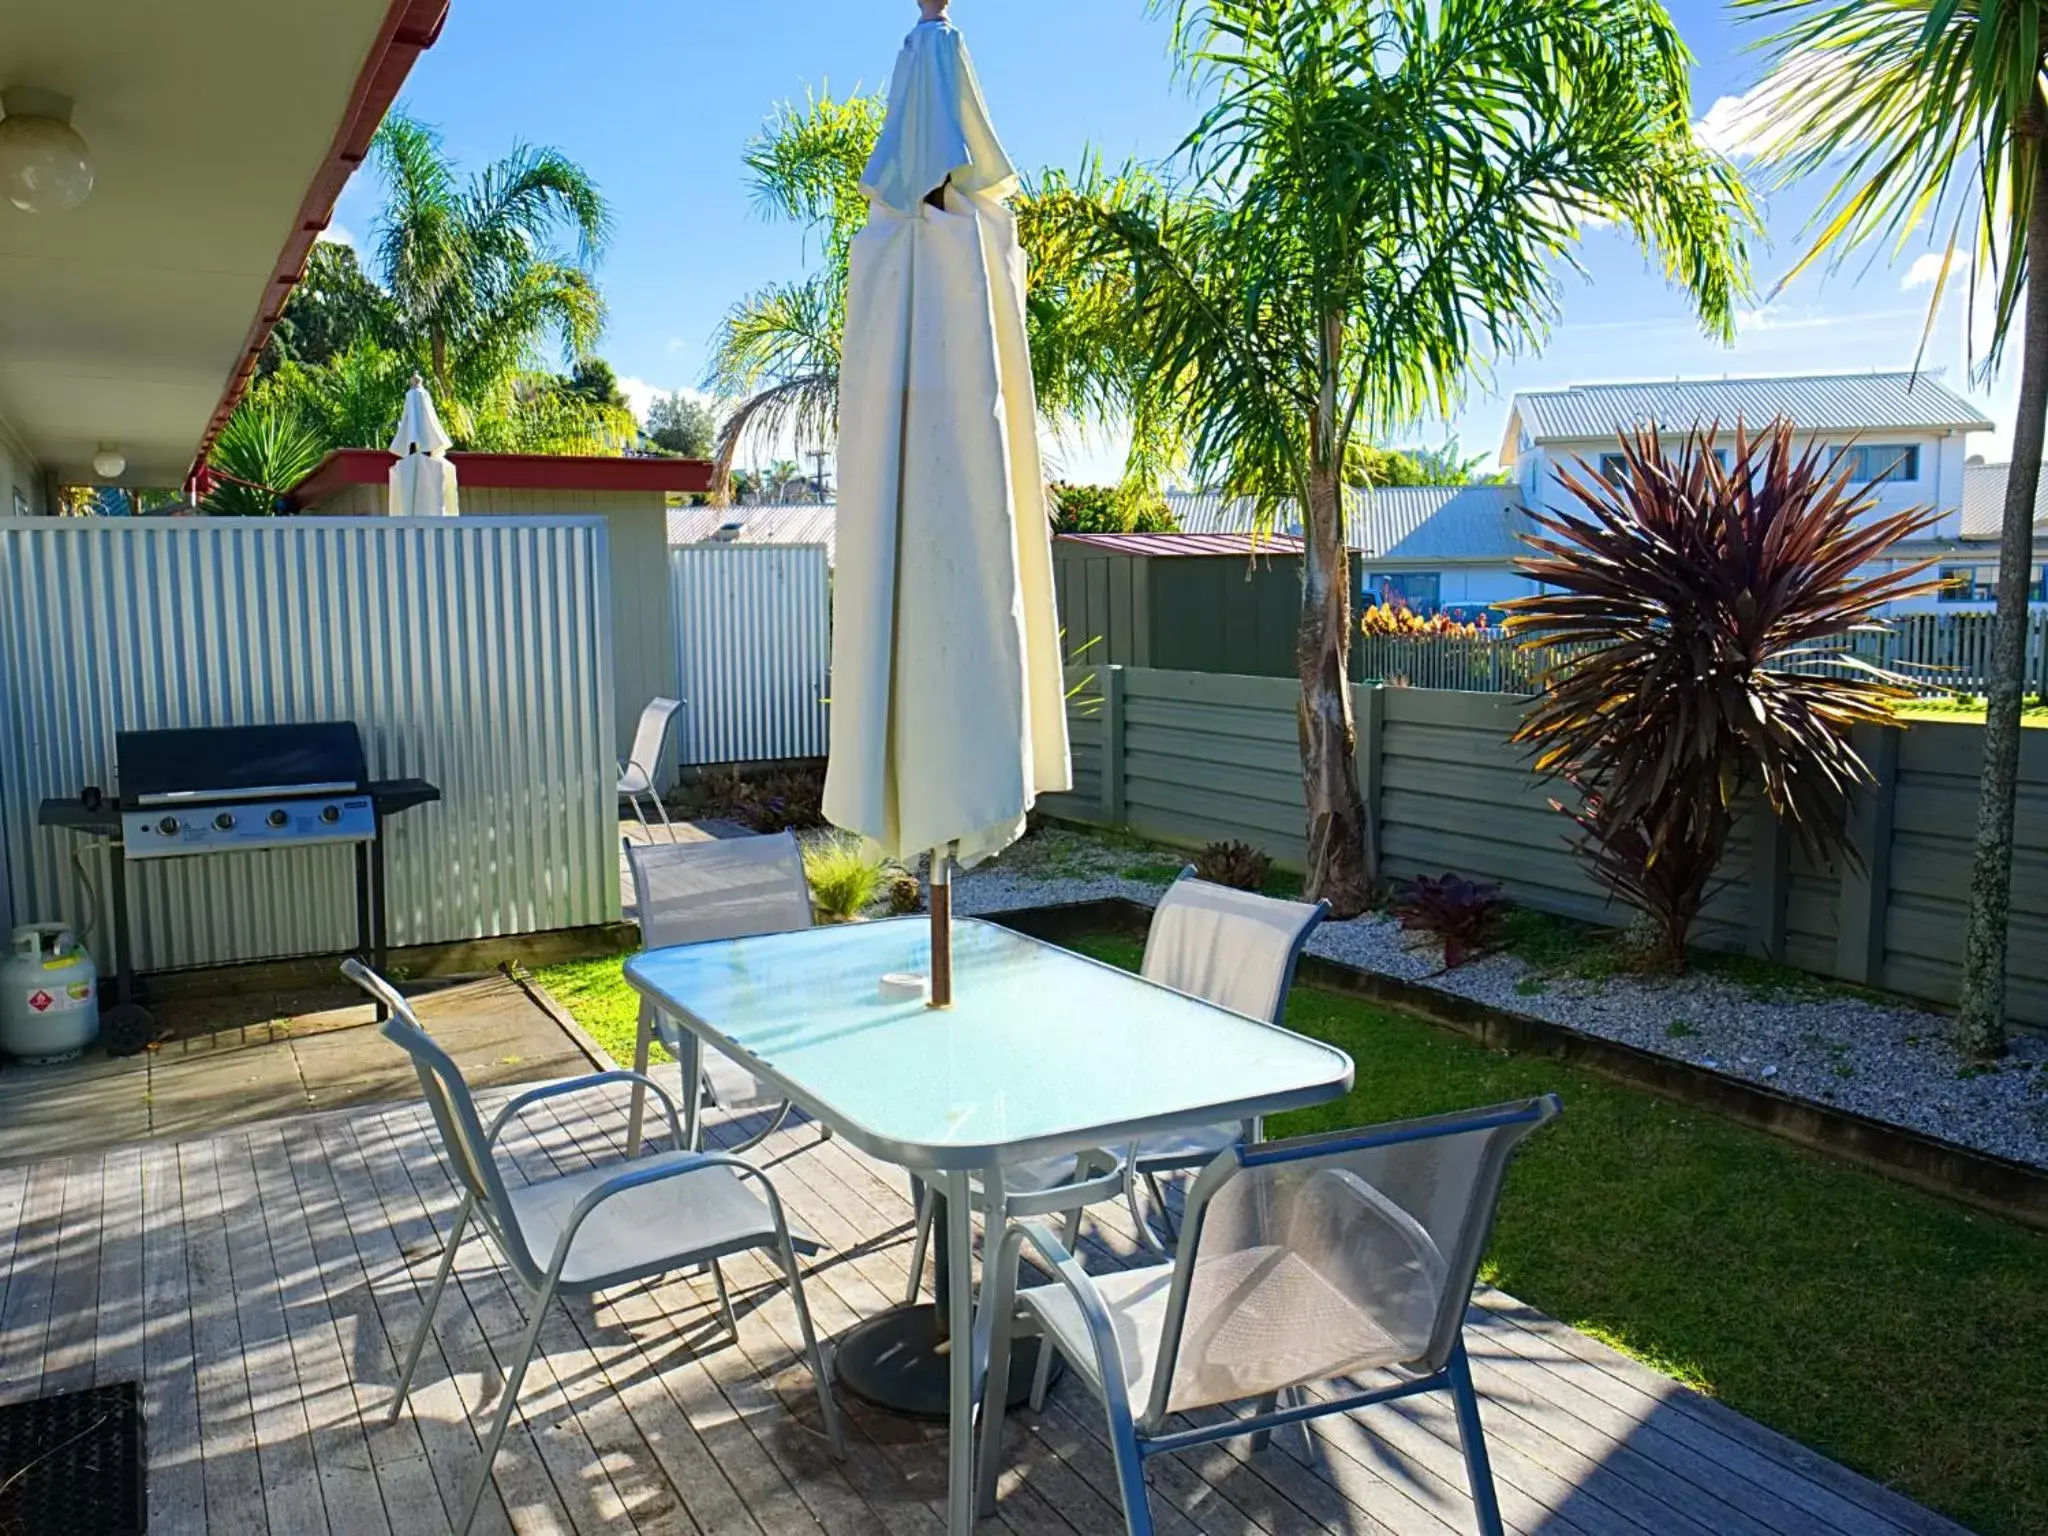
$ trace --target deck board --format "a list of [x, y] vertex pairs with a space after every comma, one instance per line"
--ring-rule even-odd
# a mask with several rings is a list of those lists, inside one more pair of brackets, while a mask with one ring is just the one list
[[[423, 1108], [402, 1104], [336, 1110], [175, 1144], [153, 1143], [0, 1170], [0, 1401], [139, 1376], [149, 1430], [151, 1531], [161, 1533], [440, 1533], [460, 1507], [524, 1317], [524, 1297], [482, 1240], [467, 1243], [430, 1332], [407, 1412], [383, 1419], [457, 1202]], [[942, 1536], [945, 1492], [943, 1434], [842, 1401], [851, 1455], [841, 1464], [827, 1454], [791, 1299], [763, 1256], [727, 1260], [740, 1333], [727, 1337], [708, 1276], [679, 1275], [551, 1309], [476, 1529], [529, 1536], [624, 1530], [716, 1536]], [[1502, 1295], [1481, 1294], [1467, 1332], [1504, 1514], [1518, 1536], [1953, 1536], [1960, 1528]], [[1157, 1460], [1149, 1470], [1154, 1518], [1162, 1534], [1445, 1536], [1472, 1528], [1450, 1405], [1422, 1398], [1314, 1425], [1312, 1458], [1232, 1441]], [[804, 1265], [811, 1314], [824, 1337], [899, 1300], [907, 1285], [912, 1216], [904, 1177], [797, 1122], [751, 1154], [827, 1250]], [[1068, 1381], [1041, 1415], [1012, 1414], [992, 1536], [1115, 1536], [1123, 1529], [1107, 1435], [1090, 1399]], [[621, 1154], [621, 1104], [581, 1097], [541, 1104], [505, 1144], [511, 1179], [545, 1178]], [[1079, 1246], [1090, 1267], [1132, 1262], [1140, 1250], [1128, 1213], [1113, 1204], [1090, 1214]], [[713, 1125], [713, 1140], [736, 1140], [740, 1125]]]

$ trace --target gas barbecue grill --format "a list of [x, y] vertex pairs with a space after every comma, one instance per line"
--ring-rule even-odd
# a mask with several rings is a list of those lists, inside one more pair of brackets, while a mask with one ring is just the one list
[[39, 814], [40, 824], [110, 841], [109, 910], [114, 961], [114, 1007], [102, 1013], [102, 1034], [110, 1050], [140, 1049], [153, 1035], [153, 1019], [136, 1001], [128, 934], [125, 864], [131, 861], [341, 844], [354, 845], [358, 945], [380, 970], [386, 962], [383, 837], [386, 817], [441, 798], [439, 788], [421, 779], [370, 780], [359, 730], [350, 722], [120, 732], [116, 738], [118, 797], [87, 786], [77, 798], [45, 800]]

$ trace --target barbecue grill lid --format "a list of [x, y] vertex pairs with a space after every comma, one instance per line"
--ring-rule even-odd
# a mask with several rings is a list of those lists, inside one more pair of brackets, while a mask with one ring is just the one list
[[285, 789], [297, 786], [359, 786], [367, 779], [367, 766], [357, 725], [345, 722], [176, 729], [117, 733], [116, 752], [121, 794], [129, 803], [168, 796]]

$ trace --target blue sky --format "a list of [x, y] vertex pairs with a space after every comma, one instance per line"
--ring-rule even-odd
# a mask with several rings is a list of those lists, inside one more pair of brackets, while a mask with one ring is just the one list
[[[582, 0], [572, 11], [540, 0], [457, 0], [441, 40], [417, 65], [402, 101], [417, 116], [437, 126], [465, 165], [483, 165], [521, 140], [558, 146], [587, 167], [613, 203], [618, 232], [599, 269], [611, 316], [602, 352], [635, 387], [695, 387], [719, 316], [754, 285], [803, 271], [801, 235], [756, 216], [743, 181], [740, 150], [776, 102], [828, 83], [836, 91], [885, 85], [897, 46], [917, 15], [911, 0]], [[1450, 423], [1427, 424], [1415, 435], [1434, 441], [1453, 429], [1469, 452], [1495, 450], [1514, 389], [1603, 380], [1907, 366], [1914, 357], [1930, 289], [1912, 285], [1915, 248], [1891, 263], [1805, 276], [1773, 301], [1755, 300], [1732, 349], [1703, 338], [1681, 298], [1625, 239], [1595, 229], [1582, 250], [1590, 280], [1564, 279], [1562, 320], [1539, 353], [1498, 361]], [[1074, 165], [1090, 147], [1113, 160], [1166, 156], [1196, 113], [1167, 56], [1168, 26], [1140, 0], [955, 0], [953, 16], [969, 40], [997, 128], [1019, 166]], [[1752, 35], [1716, 3], [1680, 0], [1671, 9], [1696, 56], [1695, 111], [1702, 117], [1753, 83], [1758, 63], [1743, 50]], [[1767, 200], [1771, 244], [1754, 252], [1760, 292], [1792, 266], [1814, 195], [1797, 189]], [[2016, 357], [1994, 389], [1968, 388], [2002, 430], [1974, 440], [1973, 450], [2004, 458], [2018, 381]], [[1964, 315], [1959, 295], [1947, 305], [1927, 357], [1956, 386], [1964, 385]], [[1113, 478], [1118, 456], [1114, 443], [1068, 442], [1057, 453], [1068, 478]], [[337, 207], [336, 228], [364, 239], [377, 206], [374, 184], [360, 176]]]

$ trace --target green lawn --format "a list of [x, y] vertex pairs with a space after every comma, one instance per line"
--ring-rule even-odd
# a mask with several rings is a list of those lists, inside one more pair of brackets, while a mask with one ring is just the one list
[[[1366, 1123], [1557, 1091], [1567, 1113], [1528, 1144], [1512, 1173], [1485, 1277], [1513, 1295], [1721, 1399], [1729, 1405], [1988, 1534], [2016, 1536], [2048, 1525], [2048, 1238], [1837, 1165], [1765, 1135], [1545, 1061], [1486, 1051], [1435, 1026], [1340, 995], [1298, 986], [1288, 1023], [1352, 1054], [1360, 1086], [1344, 1101], [1270, 1121], [1276, 1136]], [[548, 968], [538, 977], [620, 1059], [631, 1059], [635, 1003], [614, 960]], [[1109, 937], [1078, 946], [1100, 958], [1135, 968], [1139, 944]]]

